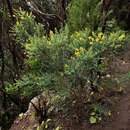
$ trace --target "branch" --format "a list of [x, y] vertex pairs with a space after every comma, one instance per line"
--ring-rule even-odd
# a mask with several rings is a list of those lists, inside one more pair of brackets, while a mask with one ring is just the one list
[[38, 8], [35, 8], [31, 2], [26, 1], [27, 4], [31, 11], [35, 14], [40, 15], [45, 19], [50, 20], [56, 18], [61, 22], [63, 23], [64, 21], [61, 17], [55, 14], [49, 14], [41, 12]]

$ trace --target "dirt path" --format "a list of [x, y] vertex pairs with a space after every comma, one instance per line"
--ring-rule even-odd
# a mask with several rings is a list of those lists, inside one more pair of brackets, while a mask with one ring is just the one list
[[[79, 128], [76, 130], [130, 130], [130, 79], [127, 84], [125, 84], [126, 89], [123, 95], [120, 97], [118, 102], [115, 107], [115, 112], [113, 112], [112, 117], [106, 121], [99, 125], [91, 126], [89, 128], [84, 125], [84, 127], [83, 128]], [[125, 74], [129, 72], [130, 72], [130, 45], [125, 52], [121, 55], [119, 59], [117, 58], [116, 57], [112, 65], [112, 73], [114, 73], [117, 77], [123, 74]]]
[[130, 130], [130, 81], [127, 87], [129, 88], [127, 88], [125, 93], [123, 93], [125, 94], [121, 96], [118, 103], [117, 104], [115, 108], [115, 112], [113, 112], [112, 117], [106, 121], [101, 124], [97, 125], [90, 125], [89, 127], [87, 123], [86, 125], [86, 122], [81, 123], [80, 126], [78, 123], [76, 127], [76, 124], [75, 127], [68, 129], [64, 129], [67, 130]]
[[[94, 130], [130, 130], [130, 80], [126, 86], [125, 85], [126, 89], [126, 90], [123, 96], [120, 97], [119, 102], [118, 102], [116, 107], [115, 112], [111, 120], [112, 121], [109, 121], [105, 123], [99, 128], [91, 129]], [[114, 69], [115, 67], [115, 71], [117, 75], [123, 74], [124, 73], [128, 73], [130, 70], [130, 48], [129, 46], [126, 52], [122, 55], [121, 60], [119, 59], [117, 59], [117, 64], [116, 62]]]
[[129, 89], [128, 87], [127, 92], [122, 98], [121, 96], [121, 100], [120, 100], [118, 105], [117, 103], [117, 110], [114, 115], [112, 121], [109, 122], [104, 125], [106, 126], [101, 127], [103, 128], [99, 130], [130, 130], [130, 88], [128, 85]]
[[124, 98], [123, 96], [120, 102], [119, 107], [117, 112], [117, 116], [114, 117], [116, 118], [115, 121], [113, 121], [111, 125], [111, 129], [109, 127], [108, 130], [112, 130], [112, 129], [117, 130], [130, 130], [130, 88], [129, 88], [126, 95], [124, 95]]

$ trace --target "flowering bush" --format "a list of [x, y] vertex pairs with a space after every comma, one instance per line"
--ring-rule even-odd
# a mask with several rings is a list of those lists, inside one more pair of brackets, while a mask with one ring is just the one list
[[[100, 32], [94, 32], [87, 28], [81, 31], [76, 31], [71, 34], [67, 26], [59, 32], [54, 33], [50, 30], [49, 37], [43, 35], [41, 30], [39, 29], [32, 34], [28, 29], [40, 28], [42, 26], [37, 24], [32, 20], [33, 24], [29, 22], [31, 18], [31, 15], [24, 18], [24, 23], [27, 19], [27, 26], [24, 30], [27, 34], [26, 40], [24, 40], [23, 47], [25, 48], [25, 52], [27, 56], [26, 62], [28, 69], [24, 76], [21, 80], [16, 83], [19, 88], [27, 93], [27, 89], [29, 89], [29, 92], [38, 91], [38, 87], [41, 92], [45, 88], [50, 88], [58, 91], [74, 87], [75, 86], [84, 86], [86, 85], [92, 87], [99, 86], [100, 74], [104, 73], [107, 65], [104, 61], [105, 57], [106, 57], [105, 53], [114, 53], [115, 50], [124, 46], [125, 37], [125, 33], [121, 31], [108, 33], [107, 34]], [[17, 31], [16, 27], [23, 26], [23, 18], [19, 24], [16, 23], [15, 32], [19, 39], [22, 39], [23, 29], [18, 31]]]
[[[125, 35], [124, 32], [119, 32], [107, 34], [103, 34], [102, 32], [93, 33], [95, 32], [90, 33], [88, 31], [85, 31], [81, 33], [79, 32], [74, 33], [71, 38], [71, 44], [68, 45], [72, 47], [70, 48], [73, 48], [73, 52], [70, 59], [69, 58], [67, 62], [65, 65], [65, 73], [71, 77], [70, 79], [75, 83], [75, 82], [79, 82], [76, 86], [80, 84], [81, 82], [85, 83], [81, 85], [85, 85], [87, 83], [93, 82], [93, 84], [96, 84], [98, 80], [98, 73], [101, 72], [105, 71], [105, 64], [103, 63], [99, 63], [104, 57], [106, 52], [110, 51], [113, 52], [118, 48], [123, 46], [123, 44], [122, 44], [125, 39]], [[85, 32], [86, 34], [86, 38], [85, 36]]]

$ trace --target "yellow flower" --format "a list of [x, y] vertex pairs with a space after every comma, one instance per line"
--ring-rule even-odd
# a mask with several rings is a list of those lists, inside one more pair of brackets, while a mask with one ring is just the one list
[[94, 38], [91, 36], [88, 37], [90, 45], [92, 45], [94, 41]]
[[76, 57], [79, 57], [80, 56], [80, 52], [78, 51], [76, 51], [75, 54]]
[[92, 36], [90, 36], [88, 37], [89, 41], [92, 41], [93, 43], [94, 39]]
[[101, 32], [97, 34], [99, 35], [97, 36], [100, 41], [104, 40], [105, 38], [103, 33]]
[[75, 56], [78, 57], [85, 52], [85, 49], [82, 47], [81, 46], [78, 50], [76, 47], [75, 52]]
[[101, 32], [99, 34], [98, 32], [98, 37], [101, 38], [103, 37], [101, 36], [105, 35]]

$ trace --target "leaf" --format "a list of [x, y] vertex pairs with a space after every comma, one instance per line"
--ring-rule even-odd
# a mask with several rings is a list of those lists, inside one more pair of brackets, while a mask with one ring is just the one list
[[59, 126], [58, 127], [57, 126], [55, 130], [61, 130], [63, 128]]
[[46, 124], [45, 127], [46, 130], [48, 128], [48, 124]]
[[51, 121], [51, 119], [47, 119], [46, 123], [47, 121], [47, 123]]
[[122, 41], [124, 38], [125, 40], [125, 34], [123, 34], [119, 36], [119, 40]]
[[40, 126], [38, 126], [36, 130], [40, 130]]
[[89, 120], [91, 124], [96, 124], [97, 122], [97, 118], [93, 116], [91, 116]]

